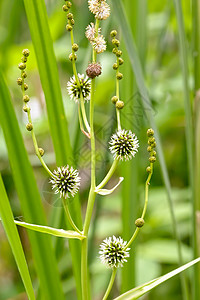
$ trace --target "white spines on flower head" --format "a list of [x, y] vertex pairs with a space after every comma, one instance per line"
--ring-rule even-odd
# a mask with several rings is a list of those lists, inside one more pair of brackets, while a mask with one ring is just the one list
[[103, 20], [107, 19], [110, 15], [110, 8], [108, 4], [107, 4], [105, 0], [88, 0], [89, 10], [94, 14], [96, 19]]
[[85, 78], [84, 74], [80, 75], [81, 74], [78, 74], [79, 84], [78, 86], [75, 76], [71, 77], [67, 84], [67, 89], [71, 99], [77, 102], [79, 101], [81, 94], [82, 93], [84, 100], [88, 101], [89, 99], [90, 101], [90, 94], [91, 84], [91, 80], [86, 76]]
[[96, 37], [93, 42], [93, 47], [97, 54], [104, 52], [106, 49], [106, 43], [104, 38], [103, 35], [100, 35]]
[[118, 131], [114, 134], [111, 137], [110, 143], [109, 141], [110, 146], [109, 148], [114, 157], [114, 159], [118, 159], [123, 160], [123, 159], [128, 160], [133, 158], [138, 150], [139, 144], [138, 140], [134, 133], [133, 134], [130, 130], [128, 131], [127, 131], [123, 129]]
[[124, 249], [127, 243], [128, 242], [124, 241], [123, 240], [121, 237], [117, 238], [113, 235], [113, 237], [106, 238], [101, 244], [100, 247], [100, 251], [99, 251], [101, 262], [110, 268], [114, 268], [123, 267], [124, 262], [127, 262], [127, 258], [129, 257], [129, 252], [130, 248]]
[[50, 180], [50, 181], [52, 184], [52, 189], [56, 189], [55, 191], [56, 195], [58, 193], [60, 193], [60, 197], [67, 198], [69, 198], [70, 193], [73, 198], [75, 194], [76, 194], [80, 186], [80, 177], [77, 175], [79, 175], [78, 170], [71, 168], [68, 165], [63, 167], [58, 167], [56, 171], [55, 169], [53, 172], [53, 175]]
[[[94, 23], [91, 22], [86, 28], [86, 30], [85, 34], [87, 38], [90, 42], [93, 42], [95, 38], [96, 33], [96, 29], [95, 28]], [[99, 35], [101, 31], [101, 30], [99, 27], [98, 32]]]

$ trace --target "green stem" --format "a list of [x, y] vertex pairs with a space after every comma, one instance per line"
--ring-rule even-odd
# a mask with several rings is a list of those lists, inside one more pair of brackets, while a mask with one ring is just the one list
[[87, 119], [85, 108], [83, 96], [82, 91], [80, 94], [80, 98], [81, 110], [84, 123], [87, 130], [90, 135], [90, 126]]
[[119, 161], [120, 160], [116, 159], [113, 161], [113, 163], [110, 169], [105, 177], [102, 181], [96, 188], [96, 190], [99, 189], [103, 188], [107, 183], [110, 179], [114, 173], [118, 165]]
[[86, 238], [81, 241], [81, 279], [82, 295], [82, 299], [85, 300], [89, 299], [88, 286], [88, 276], [87, 259], [88, 242], [88, 238]]
[[83, 234], [82, 233], [77, 227], [73, 221], [69, 210], [68, 206], [66, 202], [66, 199], [62, 198], [62, 201], [63, 205], [67, 218], [73, 229], [79, 233], [79, 234]]
[[111, 278], [105, 294], [102, 300], [106, 300], [109, 295], [110, 292], [112, 288], [115, 278], [117, 270], [117, 268], [114, 268], [112, 272]]
[[[153, 170], [153, 163], [150, 163], [151, 171], [149, 174], [145, 184], [145, 201], [143, 211], [141, 217], [143, 219], [144, 219], [146, 212], [148, 201], [148, 193], [150, 182], [151, 176], [152, 178]], [[139, 232], [140, 229], [141, 228], [137, 227], [134, 232], [131, 238], [127, 244], [124, 249], [125, 250], [131, 245], [137, 236]]]

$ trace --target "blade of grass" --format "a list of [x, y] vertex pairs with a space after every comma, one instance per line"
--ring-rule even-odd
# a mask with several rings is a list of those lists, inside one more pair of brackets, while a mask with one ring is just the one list
[[29, 299], [31, 300], [35, 300], [34, 292], [32, 284], [25, 257], [20, 239], [14, 220], [12, 212], [2, 179], [1, 174], [0, 175], [0, 216], [2, 220], [5, 231], [8, 239], [19, 270], [25, 288]]
[[[44, 0], [24, 0], [25, 8], [31, 34], [33, 44], [37, 60], [40, 77], [45, 96], [49, 121], [50, 129], [55, 151], [57, 164], [60, 165], [73, 164], [74, 160], [70, 143], [69, 134], [63, 106], [62, 98], [57, 66], [54, 52], [52, 39], [50, 33], [47, 14]], [[80, 273], [80, 245], [75, 241], [69, 241], [69, 243], [73, 264], [73, 269], [75, 276], [77, 287], [78, 299], [81, 299], [80, 290], [81, 292]], [[76, 225], [81, 229], [82, 221], [80, 205], [78, 197], [75, 197], [74, 201], [70, 203], [69, 207], [71, 215]], [[60, 217], [60, 222], [61, 224], [62, 217]]]
[[[179, 0], [174, 0], [174, 3], [177, 21], [178, 27], [179, 42], [180, 54], [181, 65], [182, 69], [183, 83], [183, 88], [184, 94], [183, 92], [185, 111], [185, 116], [186, 124], [185, 128], [186, 140], [187, 155], [189, 180], [190, 187], [192, 192], [190, 201], [192, 202], [193, 210], [193, 231], [192, 229], [193, 234], [192, 239], [193, 237], [193, 257], [195, 258], [197, 255], [197, 241], [196, 232], [197, 234], [196, 225], [196, 212], [194, 182], [194, 137], [193, 130], [192, 109], [190, 100], [189, 81], [188, 61], [187, 54], [187, 47], [183, 16], [181, 1]], [[199, 281], [200, 279], [198, 275], [198, 265], [194, 270], [194, 279], [193, 283], [195, 288], [195, 295], [194, 299], [200, 299], [200, 292]], [[184, 284], [184, 286], [187, 290], [187, 284]], [[186, 291], [188, 295], [188, 291], [186, 290]], [[189, 299], [189, 294], [187, 298]]]
[[140, 286], [133, 289], [114, 299], [115, 300], [132, 300], [140, 298], [140, 297], [159, 285], [164, 282], [178, 274], [182, 272], [188, 268], [194, 265], [199, 262], [200, 262], [200, 257], [196, 259], [174, 270], [162, 276]]
[[177, 224], [175, 216], [174, 208], [171, 193], [171, 187], [166, 165], [163, 152], [157, 127], [155, 123], [152, 108], [151, 102], [149, 98], [147, 89], [145, 83], [141, 65], [137, 52], [135, 44], [133, 37], [131, 33], [130, 27], [127, 21], [127, 17], [121, 0], [117, 0], [119, 1], [114, 1], [113, 7], [115, 11], [116, 17], [117, 15], [122, 30], [123, 36], [129, 56], [131, 65], [134, 73], [136, 82], [139, 90], [143, 106], [144, 111], [148, 120], [155, 132], [155, 136], [157, 144], [157, 150], [159, 158], [159, 161], [164, 182], [166, 189], [168, 200], [172, 221], [174, 236], [177, 242], [177, 248], [179, 260], [179, 264], [182, 265], [182, 258], [181, 245], [179, 237]]
[[[40, 224], [46, 224], [46, 221], [39, 193], [33, 171], [28, 158], [14, 110], [11, 101], [10, 95], [2, 74], [0, 70], [0, 120], [6, 143], [14, 180], [17, 191], [23, 212], [25, 218], [28, 222]], [[50, 238], [41, 234], [33, 232], [29, 232], [30, 241], [38, 276], [42, 287], [43, 297], [46, 299], [64, 299], [58, 272]]]

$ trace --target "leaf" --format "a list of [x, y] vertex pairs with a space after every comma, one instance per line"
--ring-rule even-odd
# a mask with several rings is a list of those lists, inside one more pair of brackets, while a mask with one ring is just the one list
[[197, 263], [200, 262], [200, 257], [196, 259], [174, 270], [162, 276], [142, 285], [131, 290], [125, 293], [114, 299], [115, 300], [132, 300], [137, 299], [143, 295], [150, 291], [157, 286], [171, 278], [187, 269], [188, 268]]
[[94, 191], [98, 194], [103, 195], [108, 195], [112, 193], [120, 184], [124, 179], [125, 178], [121, 177], [119, 178], [119, 182], [111, 189], [110, 190], [106, 189], [97, 189]]
[[20, 239], [16, 226], [14, 223], [12, 211], [7, 196], [4, 186], [2, 178], [0, 173], [0, 214], [3, 225], [13, 253], [16, 262], [25, 288], [29, 299], [34, 300], [35, 299], [34, 292], [31, 281], [25, 257]]
[[15, 224], [16, 224], [23, 227], [36, 231], [48, 234], [59, 237], [71, 238], [72, 240], [73, 238], [81, 240], [85, 238], [85, 236], [78, 233], [78, 232], [70, 230], [59, 229], [47, 226], [45, 226], [33, 224], [28, 223], [15, 220], [14, 219]]

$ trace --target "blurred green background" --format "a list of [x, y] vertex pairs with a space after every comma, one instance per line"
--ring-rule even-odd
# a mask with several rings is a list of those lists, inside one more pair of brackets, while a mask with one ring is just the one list
[[[191, 239], [192, 235], [192, 216], [191, 191], [188, 187], [188, 174], [185, 132], [185, 116], [183, 96], [183, 83], [180, 62], [180, 54], [178, 42], [177, 22], [172, 1], [143, 1], [124, 1], [128, 19], [134, 35], [142, 65], [149, 94], [152, 104], [146, 109], [152, 111], [159, 131], [172, 189], [172, 196], [179, 233], [182, 244], [183, 261], [187, 262], [192, 259]], [[102, 23], [102, 31], [107, 41], [107, 51], [97, 57], [102, 66], [102, 74], [97, 80], [95, 105], [95, 129], [97, 141], [97, 178], [99, 183], [112, 161], [108, 148], [109, 137], [116, 129], [115, 109], [110, 100], [115, 93], [115, 73], [111, 68], [116, 59], [112, 53], [112, 43], [108, 33], [113, 29], [117, 29], [125, 62], [121, 69], [124, 76], [120, 86], [121, 99], [126, 103], [122, 113], [122, 125], [127, 129], [134, 130], [140, 141], [140, 149], [134, 161], [122, 163], [115, 177], [109, 185], [113, 185], [121, 174], [125, 174], [124, 187], [121, 187], [111, 195], [103, 198], [98, 197], [95, 209], [95, 216], [90, 233], [91, 237], [89, 258], [92, 278], [92, 287], [96, 295], [94, 299], [101, 299], [111, 272], [101, 265], [98, 256], [98, 248], [103, 238], [113, 235], [122, 235], [124, 231], [121, 217], [126, 195], [131, 199], [129, 214], [129, 232], [134, 230], [134, 220], [140, 215], [144, 199], [144, 185], [146, 178], [145, 168], [148, 164], [146, 129], [151, 126], [141, 105], [141, 95], [136, 86], [120, 27], [120, 22], [110, 1], [112, 16]], [[35, 130], [39, 145], [45, 149], [44, 159], [52, 170], [55, 166], [55, 158], [49, 128], [44, 97], [25, 12], [23, 0], [0, 0], [0, 64], [9, 87], [24, 140], [43, 200], [47, 217], [50, 221], [52, 217], [52, 207], [57, 210], [61, 209], [61, 203], [54, 197], [48, 182], [49, 180], [35, 155], [30, 133], [25, 130], [26, 116], [22, 109], [22, 94], [15, 80], [21, 75], [17, 66], [20, 61], [22, 49], [28, 48], [31, 53], [27, 67], [31, 112]], [[158, 159], [155, 165], [154, 173], [151, 181], [149, 201], [145, 225], [133, 247], [129, 262], [132, 266], [132, 287], [164, 274], [177, 267], [178, 263], [177, 243], [174, 237], [170, 210]], [[68, 96], [66, 88], [67, 82], [72, 75], [72, 68], [68, 56], [71, 52], [70, 35], [65, 31], [66, 15], [62, 10], [63, 1], [45, 0], [49, 19], [49, 24], [54, 44], [64, 105], [69, 127], [69, 131], [74, 154], [74, 163], [78, 166], [82, 180], [80, 196], [84, 214], [90, 180], [89, 149], [88, 141], [79, 131], [76, 105]], [[26, 299], [23, 286], [3, 228], [0, 225], [0, 299]], [[84, 73], [88, 63], [91, 59], [91, 49], [85, 36], [85, 27], [94, 20], [85, 0], [73, 0], [72, 10], [74, 14], [75, 24], [74, 30], [75, 42], [79, 44], [77, 68], [80, 74]], [[15, 217], [21, 218], [22, 214], [11, 173], [3, 134], [0, 127], [0, 168]], [[191, 100], [194, 96], [193, 57], [192, 13], [190, 1], [182, 1], [187, 43]], [[74, 292], [75, 284], [72, 275], [71, 261], [67, 241], [63, 253], [59, 253], [59, 266], [67, 299], [77, 299]], [[154, 290], [142, 299], [182, 300], [180, 277], [177, 276]], [[33, 266], [26, 230], [18, 228], [34, 284], [37, 287], [37, 280]], [[114, 286], [112, 298], [120, 292], [121, 272]], [[190, 287], [191, 271], [187, 271], [186, 276]], [[125, 184], [132, 181], [132, 189]]]

